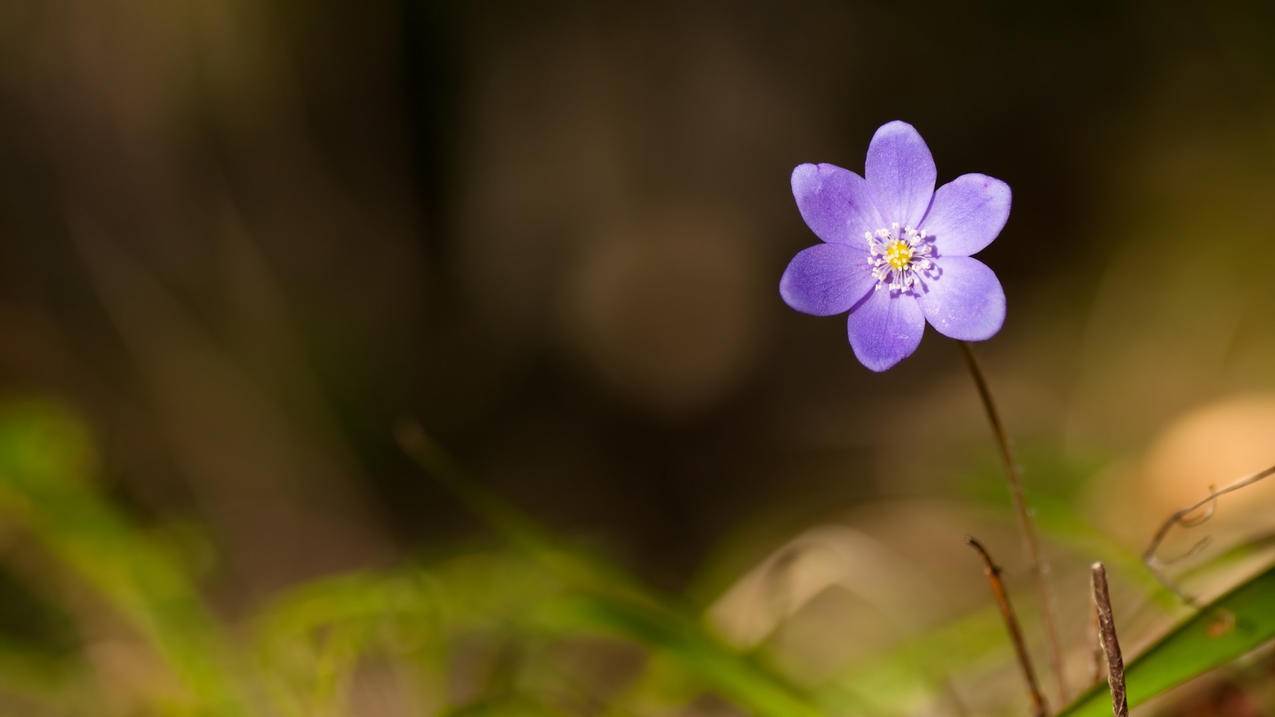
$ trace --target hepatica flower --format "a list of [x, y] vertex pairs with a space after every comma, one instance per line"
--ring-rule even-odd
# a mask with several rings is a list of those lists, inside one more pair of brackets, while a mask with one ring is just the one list
[[780, 282], [780, 295], [790, 307], [810, 315], [827, 316], [848, 313], [848, 338], [856, 357], [869, 369], [882, 372], [913, 353], [919, 344], [927, 321], [941, 334], [964, 341], [988, 340], [1001, 328], [1005, 314], [1005, 295], [994, 272], [973, 256], [993, 241], [1007, 222], [1012, 194], [1005, 182], [980, 174], [965, 174], [935, 190], [937, 170], [929, 149], [913, 126], [896, 120], [878, 128], [868, 147], [864, 177], [832, 164], [802, 164], [793, 171], [791, 182], [798, 208], [807, 225], [823, 243], [801, 251], [792, 259]]

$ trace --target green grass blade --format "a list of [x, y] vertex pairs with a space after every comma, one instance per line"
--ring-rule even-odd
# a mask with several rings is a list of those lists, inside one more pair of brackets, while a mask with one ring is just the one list
[[[1241, 657], [1275, 637], [1275, 567], [1272, 567], [1227, 593], [1176, 628], [1127, 665], [1126, 673], [1129, 704], [1134, 707], [1167, 690]], [[1093, 689], [1061, 713], [1057, 717], [1102, 717], [1111, 714], [1110, 700], [1105, 683]]]
[[193, 579], [175, 557], [113, 509], [98, 492], [91, 476], [91, 443], [86, 429], [73, 414], [52, 403], [35, 401], [0, 405], [0, 522], [24, 528], [77, 579], [90, 586], [151, 643], [185, 688], [187, 700], [169, 711], [223, 716], [244, 714], [238, 683], [229, 666], [230, 660], [215, 619], [204, 606]]
[[798, 689], [775, 675], [751, 658], [732, 651], [706, 632], [697, 622], [659, 606], [599, 595], [588, 595], [571, 602], [561, 601], [541, 618], [577, 630], [596, 631], [633, 640], [670, 657], [688, 674], [695, 675], [741, 706], [747, 706], [754, 714], [778, 717], [820, 717], [824, 713]]
[[575, 629], [596, 629], [633, 640], [680, 663], [683, 668], [751, 712], [766, 717], [822, 717], [824, 711], [798, 689], [754, 659], [741, 655], [714, 637], [693, 617], [695, 611], [675, 600], [648, 590], [626, 573], [567, 546], [513, 506], [468, 479], [448, 454], [417, 426], [409, 424], [400, 428], [399, 443], [427, 474], [451, 492], [475, 514], [532, 561], [576, 593], [580, 599], [554, 604], [550, 622], [560, 629], [566, 624]]

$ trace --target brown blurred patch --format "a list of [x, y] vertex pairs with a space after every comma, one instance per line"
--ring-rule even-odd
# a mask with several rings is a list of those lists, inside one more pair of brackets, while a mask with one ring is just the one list
[[678, 415], [704, 408], [728, 392], [756, 361], [760, 342], [766, 331], [758, 303], [771, 298], [770, 286], [751, 238], [725, 213], [691, 209], [658, 212], [626, 225], [604, 230], [583, 251], [562, 301], [567, 337], [588, 363], [588, 369], [628, 399], [652, 411]]

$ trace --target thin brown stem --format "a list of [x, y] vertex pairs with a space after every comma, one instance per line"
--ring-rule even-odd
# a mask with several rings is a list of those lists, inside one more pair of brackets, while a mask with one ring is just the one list
[[[1219, 489], [1211, 486], [1208, 496], [1171, 514], [1158, 528], [1142, 557], [1144, 563], [1153, 575], [1167, 588], [1189, 605], [1196, 607], [1200, 605], [1196, 599], [1182, 591], [1176, 583], [1169, 579], [1162, 569], [1165, 565], [1195, 554], [1207, 545], [1207, 538], [1200, 540], [1183, 556], [1166, 561], [1157, 557], [1157, 552], [1174, 526], [1193, 528], [1209, 520], [1215, 512], [1218, 498], [1229, 493], [1245, 488], [1275, 474], [1275, 465], [1243, 477]], [[1193, 515], [1202, 509], [1205, 509], [1202, 515]]]
[[1023, 488], [1018, 466], [1011, 449], [1009, 439], [984, 374], [969, 343], [963, 341], [959, 343], [983, 405], [1001, 454], [1026, 556], [1028, 560], [1041, 608], [1041, 616], [1049, 648], [1050, 665], [1056, 681], [1060, 703], [1065, 704], [1069, 699], [1069, 690], [1066, 678], [1063, 657], [1057, 630], [1052, 595], [1048, 582], [1049, 568], [1040, 548], [1035, 525]]
[[1001, 569], [997, 566], [984, 546], [977, 539], [967, 536], [967, 542], [980, 556], [984, 565], [984, 572], [1014, 648], [1018, 662], [1026, 683], [1031, 704], [1033, 717], [1046, 717], [1049, 713], [1046, 701], [1041, 691], [1035, 671], [1025, 644], [1022, 632], [1001, 577]]
[[1101, 562], [1091, 565], [1091, 582], [1095, 609], [1098, 617], [1100, 641], [1107, 665], [1107, 677], [1112, 699], [1114, 717], [1128, 717], [1129, 711], [1127, 700], [1124, 665], [1117, 635], [1110, 599], [1106, 571], [1104, 566]]
[[1091, 658], [1090, 685], [1097, 684], [1103, 677], [1105, 670], [1105, 659], [1102, 647], [1101, 631], [1096, 602], [1092, 606], [1090, 626], [1090, 640]]

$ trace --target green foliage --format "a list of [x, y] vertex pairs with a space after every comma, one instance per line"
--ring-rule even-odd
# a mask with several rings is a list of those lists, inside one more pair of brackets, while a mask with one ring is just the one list
[[174, 556], [116, 513], [95, 491], [91, 478], [94, 461], [92, 447], [84, 427], [74, 416], [52, 403], [33, 401], [7, 405], [0, 414], [0, 512], [11, 525], [21, 526], [69, 574], [92, 588], [101, 599], [150, 643], [181, 685], [172, 695], [155, 695], [151, 708], [165, 715], [242, 715], [243, 707], [219, 633], [188, 573]]
[[[1275, 569], [1271, 568], [1254, 577], [1216, 600], [1165, 636], [1127, 665], [1126, 678], [1130, 708], [1134, 707], [1169, 689], [1243, 656], [1275, 637]], [[1097, 717], [1111, 713], [1111, 704], [1105, 685], [1099, 685], [1063, 712], [1058, 717]]]
[[576, 593], [568, 600], [551, 605], [545, 615], [554, 629], [596, 631], [633, 640], [678, 662], [686, 671], [758, 715], [802, 717], [822, 715], [816, 704], [755, 661], [736, 653], [706, 632], [697, 620], [687, 618], [688, 610], [674, 601], [642, 588], [635, 580], [600, 561], [582, 556], [559, 545], [525, 516], [464, 478], [440, 448], [419, 430], [409, 427], [403, 431], [400, 439], [425, 470], [450, 489], [478, 515], [547, 571], [564, 581]]
[[[0, 705], [19, 704], [25, 714], [315, 717], [358, 714], [359, 683], [371, 674], [393, 685], [411, 713], [456, 717], [487, 715], [542, 717], [587, 713], [614, 717], [671, 712], [705, 698], [728, 701], [751, 715], [794, 717], [897, 714], [931, 695], [960, 670], [1005, 658], [998, 616], [988, 608], [968, 614], [823, 679], [796, 683], [763, 649], [744, 654], [721, 641], [701, 620], [702, 607], [650, 589], [613, 564], [570, 545], [464, 476], [440, 449], [418, 430], [405, 431], [402, 442], [422, 467], [508, 544], [506, 549], [466, 553], [433, 563], [331, 576], [294, 587], [274, 597], [245, 621], [228, 626], [204, 603], [198, 578], [207, 559], [177, 551], [172, 528], [145, 528], [107, 499], [95, 481], [96, 463], [88, 433], [72, 413], [49, 402], [29, 401], [0, 406], [0, 526], [22, 549], [0, 553], [0, 589], [7, 612], [0, 612]], [[1135, 703], [1238, 657], [1275, 636], [1275, 569], [1232, 591], [1129, 665], [1130, 697]], [[1130, 564], [1133, 560], [1069, 517], [1064, 507], [1050, 508], [1046, 516], [1053, 535], [1074, 548]], [[104, 631], [141, 666], [141, 677], [122, 681], [104, 667], [97, 639]], [[597, 654], [621, 653], [624, 666], [593, 684], [580, 664], [565, 657], [573, 646]], [[1106, 714], [1105, 694], [1098, 689], [1065, 713], [1069, 717]], [[1214, 559], [1222, 565], [1252, 554], [1239, 548]]]

